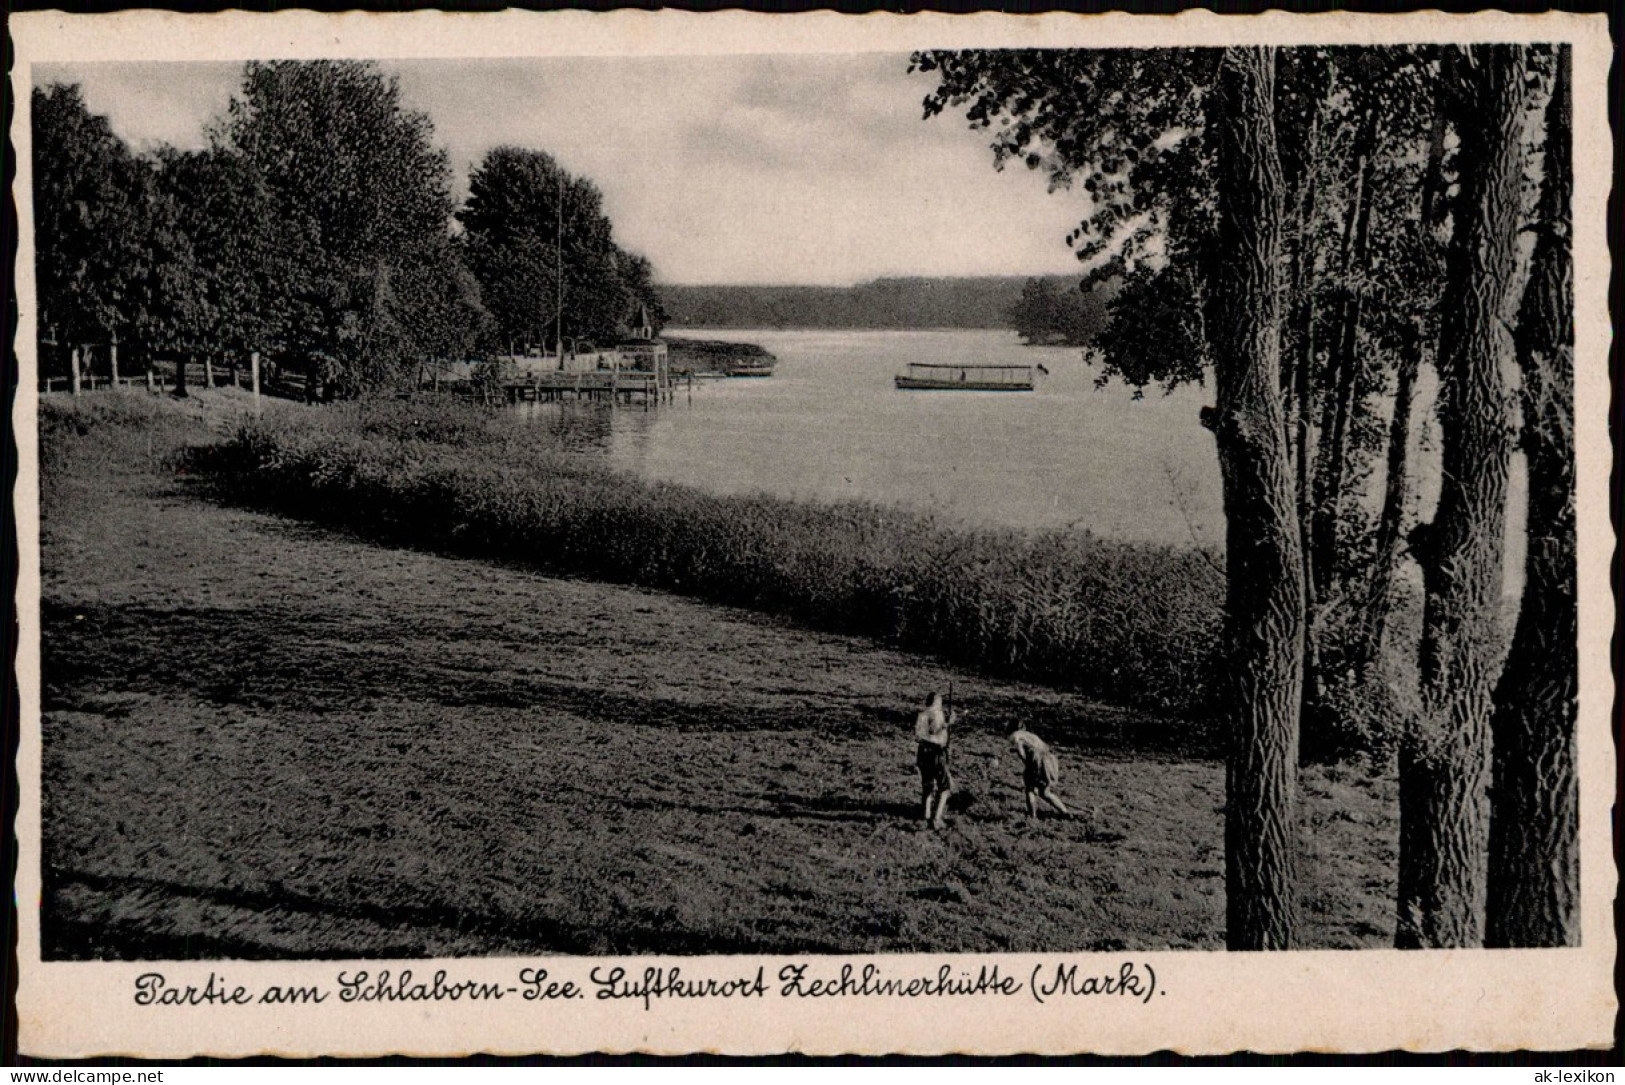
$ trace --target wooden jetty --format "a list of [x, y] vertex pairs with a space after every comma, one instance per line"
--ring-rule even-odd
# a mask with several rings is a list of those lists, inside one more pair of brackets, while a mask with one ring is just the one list
[[920, 363], [909, 363], [907, 373], [894, 377], [897, 389], [975, 391], [1033, 391], [1035, 386], [1034, 366], [1028, 365]]
[[[692, 394], [693, 378], [633, 370], [598, 370], [577, 372], [556, 371], [535, 373], [502, 382], [491, 397], [511, 403], [552, 402], [568, 399], [608, 402], [639, 403], [650, 405], [674, 401], [678, 385], [683, 384], [687, 393]], [[463, 394], [479, 398], [482, 392], [471, 386]]]

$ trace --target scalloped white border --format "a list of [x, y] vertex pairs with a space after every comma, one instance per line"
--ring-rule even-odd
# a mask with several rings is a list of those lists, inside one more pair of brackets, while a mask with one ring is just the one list
[[[20, 460], [14, 499], [20, 560], [18, 673], [23, 725], [19, 754], [19, 1040], [23, 1054], [64, 1057], [115, 1054], [167, 1059], [191, 1056], [630, 1052], [1008, 1054], [1184, 1052], [1564, 1049], [1611, 1044], [1615, 1010], [1612, 902], [1618, 880], [1608, 838], [1615, 783], [1608, 648], [1615, 616], [1608, 572], [1614, 541], [1608, 520], [1609, 258], [1604, 224], [1613, 164], [1605, 85], [1612, 51], [1605, 17], [1562, 14], [1255, 15], [1085, 16], [614, 13], [188, 14], [147, 12], [89, 15], [37, 12], [11, 16], [13, 102], [27, 101], [33, 64], [52, 61], [244, 59], [259, 57], [462, 58], [760, 53], [903, 52], [919, 48], [1531, 41], [1565, 41], [1574, 44], [1576, 181], [1575, 224], [1580, 570], [1582, 948], [1550, 951], [1324, 952], [1254, 955], [1197, 952], [1136, 954], [1152, 963], [1169, 994], [1148, 1005], [1090, 1000], [1038, 1004], [1022, 999], [784, 1001], [660, 1003], [646, 1013], [638, 1003], [357, 1005], [146, 1011], [131, 1004], [132, 979], [150, 965], [39, 961], [39, 562], [29, 111], [15, 115], [19, 385], [12, 420]], [[338, 963], [227, 963], [232, 982], [330, 982]], [[1042, 956], [992, 955], [873, 958], [892, 974], [933, 972], [940, 961], [992, 962], [1024, 979]], [[523, 960], [467, 959], [449, 963], [457, 978], [512, 980]], [[691, 973], [732, 974], [754, 957], [678, 960]], [[554, 959], [547, 967], [583, 976], [593, 962]], [[1074, 958], [1114, 970], [1124, 954]], [[783, 959], [761, 959], [771, 979]], [[619, 959], [629, 970], [657, 960]]]

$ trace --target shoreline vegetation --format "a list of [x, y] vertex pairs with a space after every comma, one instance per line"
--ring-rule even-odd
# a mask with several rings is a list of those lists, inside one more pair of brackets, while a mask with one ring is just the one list
[[774, 355], [758, 344], [686, 337], [663, 334], [662, 338], [667, 345], [670, 364], [673, 372], [726, 375], [737, 369], [771, 369], [778, 361]]
[[1223, 591], [1210, 554], [1111, 541], [1084, 533], [972, 528], [933, 516], [866, 502], [805, 503], [763, 495], [719, 496], [676, 484], [648, 482], [580, 456], [535, 447], [534, 434], [516, 421], [458, 404], [419, 401], [339, 404], [318, 411], [281, 411], [243, 427], [222, 445], [196, 449], [189, 470], [210, 480], [223, 498], [385, 539], [471, 556], [515, 561], [547, 573], [652, 588], [776, 615], [815, 629], [862, 635], [999, 676], [1037, 681], [1131, 709], [1202, 715], [1210, 694]]

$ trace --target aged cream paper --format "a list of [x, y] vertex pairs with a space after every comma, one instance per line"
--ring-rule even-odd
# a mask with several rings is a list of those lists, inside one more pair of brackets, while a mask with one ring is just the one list
[[[1583, 945], [1575, 950], [1416, 952], [1378, 950], [1247, 955], [1206, 952], [771, 958], [460, 959], [436, 961], [250, 961], [114, 962], [40, 960], [39, 543], [28, 109], [16, 110], [20, 386], [13, 420], [21, 467], [15, 497], [22, 568], [18, 590], [23, 731], [19, 756], [20, 1050], [33, 1056], [189, 1056], [631, 1052], [812, 1053], [1181, 1053], [1567, 1048], [1608, 1045], [1614, 1022], [1612, 899], [1617, 885], [1608, 843], [1615, 763], [1609, 721], [1613, 692], [1607, 650], [1614, 619], [1607, 572], [1614, 541], [1608, 523], [1608, 324], [1605, 294], [1610, 265], [1603, 226], [1612, 157], [1604, 88], [1611, 50], [1603, 17], [1410, 14], [1405, 16], [1099, 17], [680, 14], [220, 14], [131, 13], [93, 16], [29, 13], [14, 16], [13, 100], [26, 102], [35, 65], [63, 62], [335, 57], [470, 58], [873, 52], [992, 46], [1111, 47], [1249, 43], [1571, 42], [1574, 48], [1576, 385], [1579, 451]], [[877, 980], [982, 982], [980, 995], [818, 995], [815, 982], [835, 983], [872, 965]], [[597, 982], [618, 967], [633, 986], [652, 968], [716, 984], [712, 997], [599, 998]], [[342, 993], [373, 989], [385, 968], [398, 991], [405, 968], [438, 1000], [346, 1001]], [[321, 1004], [267, 1005], [254, 1001], [273, 987], [323, 991]], [[173, 991], [194, 987], [194, 1006], [152, 1005], [153, 972]], [[475, 1000], [473, 986], [487, 984], [505, 998]]]

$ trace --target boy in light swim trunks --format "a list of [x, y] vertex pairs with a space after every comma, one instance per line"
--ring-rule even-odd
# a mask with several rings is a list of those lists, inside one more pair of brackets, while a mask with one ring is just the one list
[[1063, 802], [1050, 788], [1058, 782], [1059, 770], [1058, 759], [1044, 741], [1018, 724], [1009, 735], [1023, 761], [1023, 774], [1026, 806], [1029, 817], [1037, 817], [1037, 800], [1041, 799], [1062, 815], [1070, 818], [1071, 813]]
[[924, 709], [917, 714], [915, 728], [917, 743], [917, 765], [921, 776], [922, 798], [922, 820], [937, 828], [943, 827], [948, 801], [953, 785], [948, 765], [949, 725], [957, 719], [957, 714], [944, 711], [941, 694], [932, 691]]

